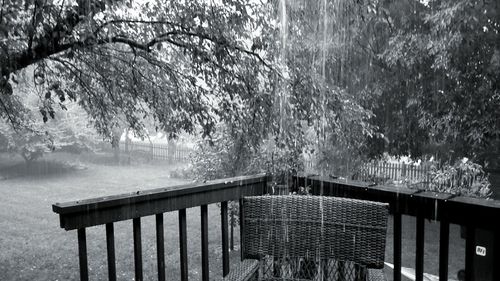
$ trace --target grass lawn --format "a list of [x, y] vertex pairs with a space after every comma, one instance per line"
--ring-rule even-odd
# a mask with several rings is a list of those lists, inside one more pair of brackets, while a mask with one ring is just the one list
[[[15, 175], [7, 162], [17, 163], [18, 159], [10, 159], [3, 156], [0, 167], [0, 192], [4, 195], [0, 204], [0, 280], [71, 280], [78, 279], [78, 267], [76, 231], [66, 231], [60, 228], [58, 216], [50, 209], [53, 203], [135, 191], [186, 183], [186, 181], [169, 178], [170, 171], [175, 167], [167, 165], [150, 165], [146, 164], [126, 166], [100, 165], [85, 163], [85, 168], [67, 169], [49, 168], [45, 170], [56, 171], [53, 175], [35, 176]], [[117, 267], [120, 280], [131, 280], [133, 275], [133, 245], [131, 220], [115, 224]], [[87, 229], [90, 280], [106, 280], [107, 274], [104, 225]], [[178, 228], [177, 213], [166, 213], [165, 218], [165, 229], [167, 276], [171, 280], [178, 280]], [[197, 268], [200, 263], [200, 220], [199, 209], [194, 208], [187, 211], [188, 219], [189, 259], [190, 277], [194, 280], [202, 275]], [[144, 271], [146, 280], [154, 279], [156, 273], [154, 223], [154, 217], [145, 217], [142, 224]], [[220, 223], [220, 217], [218, 207], [214, 205], [209, 207], [209, 218], [211, 222], [218, 222], [209, 224], [210, 235], [209, 239], [213, 276], [220, 275]]]
[[[58, 216], [52, 212], [51, 205], [56, 202], [62, 202], [180, 184], [186, 181], [169, 178], [173, 166], [159, 163], [154, 165], [146, 163], [120, 166], [106, 164], [102, 162], [72, 156], [56, 157], [74, 163], [80, 163], [71, 167], [54, 165], [50, 156], [46, 167], [42, 169], [43, 175], [27, 175], [10, 168], [18, 163], [20, 159], [13, 159], [0, 154], [0, 191], [3, 196], [0, 205], [0, 280], [74, 280], [79, 278], [78, 267], [76, 231], [65, 231], [59, 227]], [[118, 280], [133, 280], [133, 254], [132, 221], [115, 223], [115, 239]], [[90, 280], [105, 280], [107, 276], [105, 233], [104, 225], [87, 229]], [[201, 280], [200, 211], [198, 207], [187, 210], [189, 276], [191, 280]], [[177, 212], [165, 213], [165, 251], [168, 280], [179, 280], [178, 224]], [[220, 211], [216, 205], [210, 205], [209, 210], [209, 242], [211, 279], [218, 279], [221, 275], [221, 258]], [[156, 276], [156, 257], [154, 217], [147, 217], [142, 220], [143, 259], [145, 280], [154, 280]], [[426, 226], [425, 271], [434, 274], [438, 273], [438, 250], [439, 224], [430, 222]], [[459, 226], [452, 226], [450, 230], [450, 277], [455, 277], [458, 269], [463, 268], [464, 242], [459, 236]], [[403, 266], [414, 267], [415, 240], [415, 219], [404, 217], [403, 222]], [[392, 229], [389, 228], [386, 260], [392, 264]], [[234, 251], [231, 255], [231, 263], [235, 263], [239, 258], [239, 251]], [[239, 242], [239, 234], [236, 228], [235, 237], [236, 248]], [[392, 270], [386, 269], [387, 277], [392, 281]]]

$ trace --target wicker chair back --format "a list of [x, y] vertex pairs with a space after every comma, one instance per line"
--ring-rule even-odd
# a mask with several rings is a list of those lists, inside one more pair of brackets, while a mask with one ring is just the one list
[[270, 256], [277, 258], [335, 259], [341, 261], [350, 261], [368, 268], [382, 268], [384, 260], [388, 212], [388, 204], [343, 198], [316, 196], [285, 195], [281, 196], [265, 196], [245, 197], [243, 203], [243, 258], [263, 259]]

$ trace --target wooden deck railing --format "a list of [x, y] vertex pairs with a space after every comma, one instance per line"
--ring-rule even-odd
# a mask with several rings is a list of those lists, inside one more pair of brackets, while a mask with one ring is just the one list
[[[310, 185], [312, 189], [312, 194], [330, 196], [344, 197], [376, 201], [389, 203], [394, 225], [393, 247], [394, 251], [394, 281], [401, 281], [402, 235], [402, 215], [416, 216], [416, 257], [415, 261], [416, 281], [423, 281], [424, 265], [424, 249], [425, 219], [439, 221], [440, 225], [439, 250], [439, 280], [448, 280], [449, 228], [451, 223], [465, 226], [466, 232], [465, 268], [467, 281], [481, 281], [473, 278], [479, 275], [485, 276], [483, 280], [500, 280], [500, 201], [479, 199], [467, 197], [454, 196], [449, 194], [419, 191], [410, 189], [381, 186], [370, 186], [368, 183], [333, 179], [326, 177], [313, 176], [313, 177], [299, 179], [299, 185]], [[476, 252], [475, 237], [477, 230], [486, 230], [493, 234], [493, 249], [488, 249], [495, 254], [490, 264], [482, 264], [474, 269], [474, 264], [478, 265]]]
[[186, 208], [200, 207], [201, 221], [202, 267], [202, 280], [209, 280], [208, 257], [208, 204], [221, 203], [222, 248], [223, 274], [226, 275], [229, 271], [228, 214], [228, 201], [239, 201], [243, 196], [262, 195], [265, 191], [267, 178], [264, 174], [255, 176], [237, 177], [199, 184], [195, 184], [151, 190], [65, 203], [55, 203], [52, 210], [60, 215], [60, 226], [66, 230], [77, 230], [80, 273], [80, 280], [88, 280], [87, 244], [86, 239], [86, 228], [99, 225], [106, 225], [108, 273], [109, 280], [116, 280], [116, 270], [114, 232], [114, 222], [133, 219], [134, 260], [136, 281], [143, 280], [143, 272], [141, 240], [141, 217], [156, 215], [156, 233], [158, 280], [165, 280], [164, 234], [163, 219], [164, 212], [178, 211], [179, 225], [181, 280], [188, 280]]
[[[187, 255], [186, 208], [200, 207], [201, 221], [202, 259], [202, 280], [209, 280], [207, 204], [221, 202], [222, 253], [223, 275], [229, 273], [228, 218], [228, 201], [238, 201], [245, 196], [265, 194], [268, 178], [263, 175], [227, 179], [201, 184], [159, 189], [53, 205], [53, 210], [60, 215], [61, 227], [67, 230], [77, 229], [78, 234], [80, 271], [81, 280], [88, 280], [88, 273], [85, 228], [106, 224], [106, 233], [109, 280], [116, 280], [113, 222], [133, 219], [135, 280], [143, 280], [141, 238], [141, 217], [156, 215], [156, 231], [158, 274], [158, 280], [165, 280], [165, 266], [163, 228], [163, 212], [178, 211], [179, 224], [181, 280], [188, 280]], [[312, 186], [312, 193], [316, 195], [335, 196], [369, 200], [389, 203], [393, 217], [394, 229], [393, 245], [394, 253], [394, 281], [401, 281], [402, 235], [402, 215], [416, 216], [416, 281], [422, 281], [424, 270], [424, 247], [425, 219], [440, 221], [439, 266], [439, 280], [448, 280], [449, 228], [451, 223], [466, 226], [466, 281], [474, 281], [475, 273], [485, 270], [476, 266], [475, 243], [476, 230], [480, 229], [490, 231], [494, 238], [494, 259], [490, 267], [488, 271], [492, 280], [500, 280], [500, 205], [500, 201], [475, 199], [409, 189], [380, 186], [371, 186], [367, 183], [332, 179], [328, 177], [299, 177], [297, 182], [302, 186]], [[241, 228], [240, 233], [246, 231]]]

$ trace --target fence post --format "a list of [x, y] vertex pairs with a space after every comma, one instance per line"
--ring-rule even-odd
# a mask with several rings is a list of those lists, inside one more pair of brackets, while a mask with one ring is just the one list
[[154, 144], [150, 141], [149, 143], [150, 157], [152, 160], [154, 157]]

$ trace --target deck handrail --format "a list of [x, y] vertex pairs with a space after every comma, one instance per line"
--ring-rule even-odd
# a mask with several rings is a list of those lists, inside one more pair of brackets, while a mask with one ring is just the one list
[[238, 200], [244, 196], [255, 195], [262, 195], [265, 191], [265, 186], [268, 177], [264, 174], [236, 177], [200, 183], [194, 183], [134, 192], [62, 203], [56, 203], [52, 205], [53, 211], [60, 215], [61, 228], [69, 230], [98, 225], [141, 217], [193, 207], [226, 201]]
[[[402, 233], [402, 215], [416, 216], [416, 256], [415, 260], [416, 280], [423, 281], [424, 265], [424, 250], [425, 218], [440, 222], [439, 253], [439, 280], [448, 280], [449, 228], [451, 223], [465, 227], [466, 237], [465, 262], [466, 280], [473, 281], [475, 273], [484, 269], [474, 268], [476, 256], [476, 243], [475, 238], [477, 230], [486, 230], [493, 234], [494, 240], [493, 258], [492, 265], [500, 265], [500, 201], [475, 198], [398, 187], [375, 185], [366, 182], [337, 179], [319, 176], [299, 177], [299, 185], [310, 186], [312, 194], [328, 196], [344, 197], [389, 203], [390, 210], [393, 215], [394, 231], [393, 243], [394, 257], [394, 281], [401, 281]], [[491, 266], [490, 271], [492, 280], [500, 280], [500, 266]]]
[[163, 216], [164, 212], [178, 211], [179, 219], [179, 239], [181, 278], [183, 281], [188, 279], [187, 258], [188, 260], [187, 242], [186, 208], [200, 207], [202, 250], [202, 280], [209, 281], [208, 240], [208, 204], [221, 203], [221, 223], [223, 275], [229, 273], [228, 212], [228, 201], [241, 201], [244, 196], [261, 195], [265, 193], [268, 179], [266, 174], [229, 178], [201, 183], [196, 183], [129, 193], [55, 204], [51, 207], [60, 217], [60, 226], [66, 230], [72, 230], [77, 229], [80, 276], [80, 280], [85, 281], [89, 280], [87, 254], [86, 228], [99, 225], [106, 225], [106, 237], [109, 280], [116, 280], [116, 268], [114, 234], [114, 222], [132, 219], [133, 223], [135, 280], [142, 281], [143, 277], [141, 230], [141, 217], [156, 215], [156, 235], [158, 280], [165, 281], [164, 230], [164, 223]]
[[472, 225], [485, 229], [496, 230], [500, 224], [492, 223], [500, 218], [500, 201], [498, 200], [476, 198], [452, 195], [453, 194], [432, 192], [406, 188], [380, 185], [373, 185], [365, 182], [339, 179], [335, 179], [328, 177], [313, 176], [300, 178], [299, 184], [311, 185], [313, 194], [329, 196], [345, 197], [389, 203], [392, 212], [396, 212], [406, 215], [414, 216], [421, 215], [426, 219], [438, 221], [445, 220], [451, 223], [462, 225]]
[[[88, 273], [85, 231], [87, 227], [106, 224], [109, 280], [116, 280], [116, 273], [114, 251], [114, 222], [133, 219], [134, 244], [135, 280], [142, 280], [141, 217], [156, 215], [156, 225], [158, 264], [158, 280], [165, 280], [165, 270], [163, 244], [163, 212], [179, 211], [179, 229], [181, 280], [187, 280], [187, 257], [186, 208], [200, 207], [201, 215], [202, 251], [202, 280], [209, 280], [208, 255], [207, 205], [221, 202], [221, 221], [223, 276], [229, 271], [228, 228], [228, 201], [240, 201], [241, 206], [243, 196], [260, 195], [265, 194], [269, 177], [264, 174], [250, 176], [238, 177], [202, 183], [197, 183], [83, 200], [64, 203], [53, 204], [53, 211], [59, 214], [62, 228], [67, 230], [78, 229], [80, 272], [81, 280], [88, 280]], [[312, 176], [297, 178], [298, 186], [311, 186], [311, 194], [318, 195], [344, 197], [389, 203], [393, 217], [394, 281], [401, 281], [402, 231], [402, 215], [416, 216], [416, 255], [415, 264], [417, 280], [423, 280], [425, 218], [440, 222], [439, 253], [439, 272], [440, 280], [448, 280], [449, 227], [451, 223], [462, 225], [466, 230], [466, 280], [473, 280], [475, 252], [475, 234], [477, 229], [484, 229], [494, 233], [494, 264], [500, 264], [500, 201], [479, 199], [418, 190], [377, 185], [372, 185], [366, 182], [336, 179], [329, 177]], [[493, 280], [500, 280], [500, 267], [496, 266], [492, 270]]]

